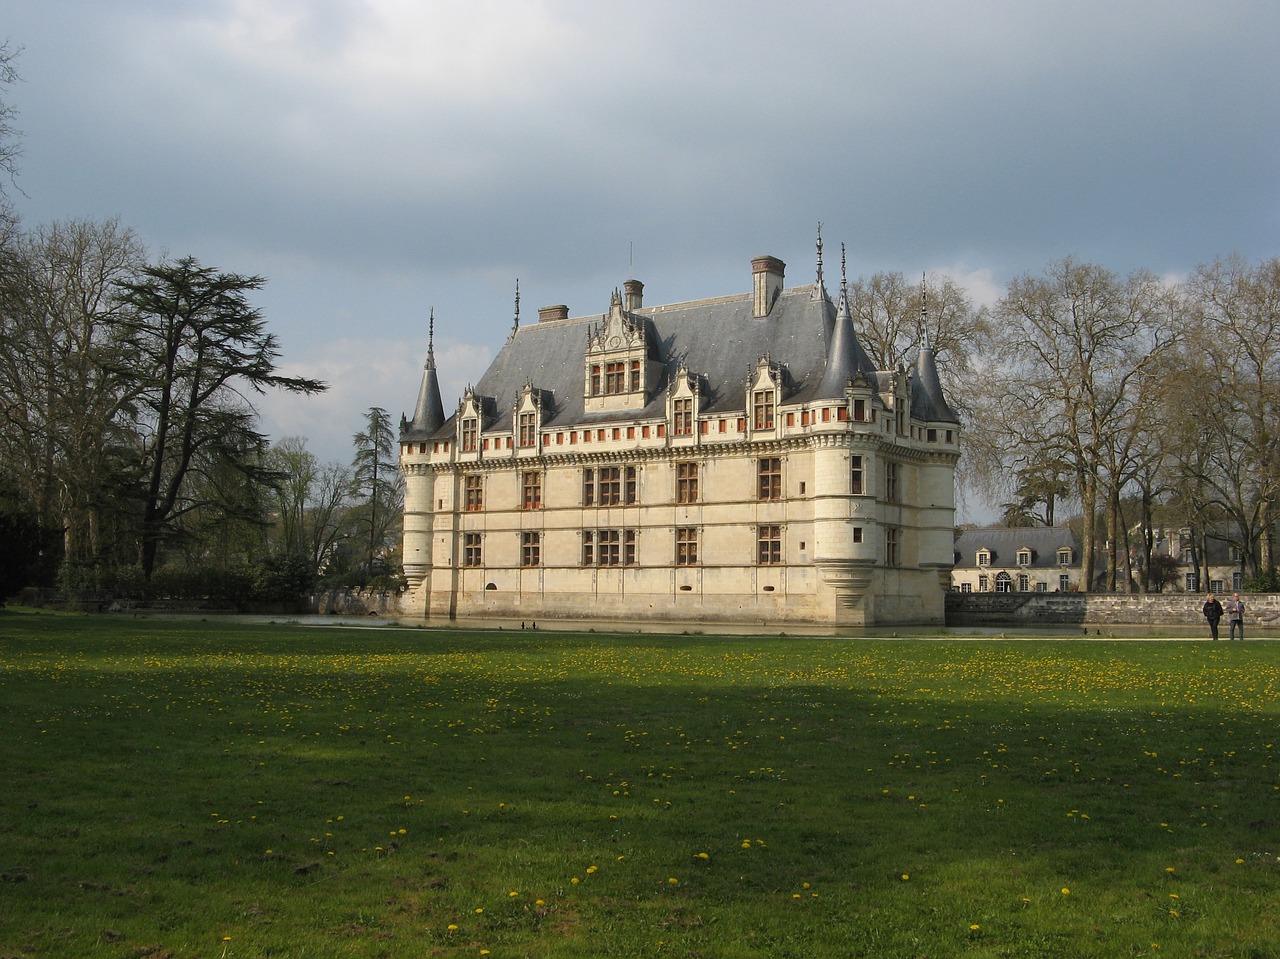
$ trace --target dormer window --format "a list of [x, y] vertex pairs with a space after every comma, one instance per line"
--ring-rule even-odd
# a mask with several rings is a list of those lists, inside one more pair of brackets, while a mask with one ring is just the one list
[[537, 417], [535, 412], [524, 412], [519, 415], [519, 445], [524, 448], [536, 446], [537, 424]]
[[477, 449], [478, 437], [478, 421], [476, 417], [464, 417], [461, 423], [461, 450], [464, 452], [475, 452]]
[[754, 390], [752, 403], [753, 417], [753, 428], [757, 430], [766, 430], [774, 428], [775, 402], [775, 394], [774, 389]]
[[1018, 549], [1016, 559], [1017, 565], [1023, 567], [1030, 566], [1032, 561], [1032, 554], [1029, 548]]
[[989, 567], [991, 564], [992, 555], [989, 549], [982, 549], [977, 552], [976, 556], [977, 566], [980, 567]]
[[1067, 546], [1058, 550], [1058, 565], [1063, 567], [1071, 565], [1073, 560], [1073, 550]]
[[694, 432], [694, 413], [693, 409], [694, 401], [692, 397], [688, 397], [673, 400], [672, 430], [673, 436], [692, 436]]

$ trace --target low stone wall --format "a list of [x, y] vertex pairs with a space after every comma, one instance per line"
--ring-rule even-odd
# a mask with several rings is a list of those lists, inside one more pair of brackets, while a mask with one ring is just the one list
[[[1201, 610], [1205, 597], [1189, 593], [1142, 594], [1078, 593], [971, 593], [949, 592], [946, 597], [946, 625], [951, 626], [1011, 626], [1130, 625], [1202, 627], [1205, 623]], [[1247, 607], [1246, 625], [1280, 626], [1280, 594], [1251, 594], [1242, 596]]]
[[377, 616], [384, 615], [397, 616], [400, 612], [400, 597], [398, 593], [379, 591], [341, 590], [332, 590], [313, 595], [311, 599], [312, 612], [323, 615], [362, 615]]

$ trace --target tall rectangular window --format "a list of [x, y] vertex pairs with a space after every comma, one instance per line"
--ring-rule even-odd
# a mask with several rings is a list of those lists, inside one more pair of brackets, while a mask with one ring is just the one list
[[527, 412], [519, 414], [519, 446], [526, 448], [536, 446], [536, 413]]
[[782, 550], [781, 527], [775, 524], [773, 525], [762, 525], [758, 527], [758, 565], [779, 565], [782, 560]]
[[779, 500], [782, 495], [781, 459], [777, 457], [765, 457], [758, 460], [758, 500]]
[[478, 567], [482, 565], [482, 533], [465, 533], [464, 538], [464, 566], [469, 567]]
[[759, 430], [772, 429], [774, 425], [774, 405], [775, 395], [773, 390], [759, 390], [753, 392], [753, 417], [754, 429]]
[[601, 366], [598, 364], [592, 364], [590, 368], [590, 395], [597, 396], [601, 394]]
[[462, 420], [461, 431], [462, 431], [461, 442], [461, 447], [464, 452], [473, 452], [477, 449], [478, 433], [478, 426], [477, 419], [473, 417], [467, 417]]
[[607, 362], [605, 366], [605, 395], [619, 394], [625, 391], [626, 364], [622, 362]]
[[521, 483], [522, 487], [522, 508], [528, 510], [541, 508], [542, 476], [539, 471], [527, 471], [522, 473]]
[[536, 531], [523, 531], [521, 535], [521, 567], [536, 567], [540, 565], [540, 533]]
[[693, 398], [681, 398], [673, 401], [673, 423], [672, 428], [674, 436], [688, 436], [694, 434], [693, 407]]
[[678, 504], [692, 504], [698, 501], [698, 464], [690, 462], [676, 463], [676, 500]]
[[630, 361], [630, 377], [629, 390], [632, 392], [638, 392], [641, 387], [641, 367], [639, 359]]
[[885, 565], [891, 567], [896, 567], [900, 565], [899, 546], [899, 530], [895, 527], [887, 527], [885, 531]]
[[863, 456], [859, 455], [854, 455], [850, 457], [851, 494], [855, 495], [859, 495], [863, 494], [865, 490], [864, 481], [865, 477]]
[[885, 465], [885, 497], [887, 502], [892, 503], [898, 503], [900, 494], [899, 485], [898, 463], [893, 462], [887, 462]]
[[465, 510], [469, 512], [479, 511], [483, 509], [483, 478], [478, 474], [466, 474], [464, 478], [464, 494]]
[[675, 561], [677, 566], [693, 566], [698, 564], [698, 535], [696, 527], [678, 527], [675, 531]]
[[866, 420], [866, 400], [862, 399], [854, 399], [854, 419], [861, 422]]

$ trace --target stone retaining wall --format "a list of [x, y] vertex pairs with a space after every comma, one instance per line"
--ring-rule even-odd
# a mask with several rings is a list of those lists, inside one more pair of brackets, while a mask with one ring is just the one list
[[[946, 625], [951, 626], [1008, 626], [1133, 625], [1201, 627], [1205, 622], [1201, 611], [1204, 596], [1188, 593], [1147, 594], [1073, 593], [971, 593], [949, 592], [946, 597]], [[1242, 595], [1246, 606], [1246, 625], [1280, 625], [1280, 594], [1251, 594]]]

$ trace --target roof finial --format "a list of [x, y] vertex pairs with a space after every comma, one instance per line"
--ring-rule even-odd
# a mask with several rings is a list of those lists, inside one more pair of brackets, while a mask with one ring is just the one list
[[841, 242], [841, 295], [847, 293], [847, 272], [846, 249], [845, 243]]
[[823, 275], [823, 244], [821, 231], [822, 227], [821, 221], [817, 224], [817, 239], [816, 243], [817, 253], [817, 285], [820, 291], [824, 290]]
[[519, 278], [516, 278], [515, 285], [514, 314], [514, 319], [512, 331], [512, 336], [517, 332], [519, 327], [520, 305]]
[[433, 306], [430, 310], [429, 319], [429, 330], [428, 353], [428, 357], [432, 359], [434, 350], [433, 344], [434, 338], [434, 309]]
[[931, 349], [930, 344], [928, 320], [927, 297], [926, 274], [922, 271], [921, 294], [921, 323], [922, 345], [925, 350]]

